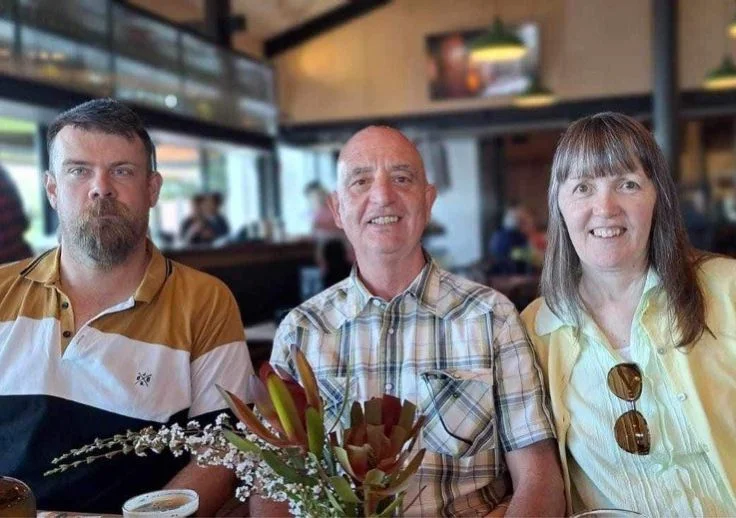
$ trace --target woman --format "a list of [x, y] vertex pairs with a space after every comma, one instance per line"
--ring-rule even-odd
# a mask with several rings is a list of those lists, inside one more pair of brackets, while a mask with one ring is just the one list
[[529, 305], [522, 316], [547, 378], [568, 494], [568, 511], [611, 507], [635, 510], [647, 516], [696, 516], [735, 515], [736, 455], [732, 454], [736, 441], [736, 261], [696, 252], [687, 241], [674, 184], [664, 158], [650, 133], [636, 121], [622, 114], [602, 113], [573, 122], [561, 139], [553, 161], [549, 199], [549, 241], [542, 277], [542, 297]]

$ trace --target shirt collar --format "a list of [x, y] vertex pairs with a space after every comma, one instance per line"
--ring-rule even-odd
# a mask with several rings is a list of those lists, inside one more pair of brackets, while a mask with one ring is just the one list
[[[151, 302], [172, 272], [173, 266], [172, 262], [164, 257], [158, 249], [151, 241], [147, 239], [146, 246], [151, 256], [143, 277], [133, 296], [134, 300], [147, 303]], [[31, 281], [41, 283], [48, 287], [58, 287], [60, 276], [60, 257], [61, 247], [57, 247], [46, 252], [31, 262], [19, 275]]]
[[[544, 300], [537, 314], [535, 320], [535, 331], [538, 336], [549, 334], [564, 326], [577, 327], [573, 316], [568, 314], [556, 315]], [[642, 301], [648, 294], [648, 293], [661, 284], [661, 278], [651, 265], [647, 272], [643, 291], [641, 297]]]
[[[435, 262], [430, 255], [424, 252], [426, 264], [406, 289], [394, 298], [410, 295], [422, 306], [434, 314], [437, 313], [437, 304], [439, 297], [439, 270]], [[348, 311], [344, 319], [352, 319], [365, 310], [366, 306], [374, 301], [386, 302], [376, 296], [372, 295], [360, 278], [357, 266], [353, 266], [348, 282], [344, 288]]]

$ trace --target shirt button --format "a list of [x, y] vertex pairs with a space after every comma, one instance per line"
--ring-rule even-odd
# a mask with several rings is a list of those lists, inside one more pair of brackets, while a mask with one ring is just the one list
[[657, 349], [657, 352], [661, 355], [666, 353], [666, 349], [662, 347], [661, 347]]
[[381, 305], [381, 302], [377, 299], [373, 299], [373, 305], [378, 307], [379, 306]]
[[63, 337], [66, 338], [67, 338], [71, 337], [72, 333], [69, 331], [64, 331], [63, 333]]
[[394, 334], [394, 329], [392, 328], [388, 330], [389, 334]]
[[455, 392], [452, 394], [452, 398], [457, 399], [460, 397], [460, 393], [459, 392]]
[[67, 301], [63, 301], [65, 302], [62, 302], [61, 307], [63, 309], [67, 309], [69, 307], [69, 303]]
[[687, 394], [683, 393], [679, 393], [678, 395], [677, 393], [677, 399], [682, 402], [683, 401], [687, 400]]
[[394, 385], [391, 383], [389, 382], [385, 384], [385, 388], [387, 391], [391, 391], [393, 389]]

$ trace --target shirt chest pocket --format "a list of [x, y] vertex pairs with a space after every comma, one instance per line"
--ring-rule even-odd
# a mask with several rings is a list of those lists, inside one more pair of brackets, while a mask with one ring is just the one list
[[427, 418], [422, 434], [425, 447], [433, 452], [458, 458], [474, 456], [481, 452], [494, 448], [497, 440], [495, 421], [495, 407], [493, 393], [493, 369], [477, 369], [475, 370], [437, 370], [427, 371], [420, 374], [418, 390], [421, 411]]

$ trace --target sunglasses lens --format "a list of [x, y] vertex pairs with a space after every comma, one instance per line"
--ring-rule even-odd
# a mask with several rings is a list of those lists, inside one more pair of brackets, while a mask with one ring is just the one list
[[644, 417], [637, 410], [630, 410], [619, 417], [616, 422], [614, 428], [616, 440], [619, 446], [626, 451], [633, 454], [644, 455], [649, 454], [650, 448], [650, 435], [647, 423]]
[[640, 370], [636, 364], [626, 363], [628, 364], [618, 364], [609, 371], [607, 382], [610, 389], [618, 398], [628, 401], [635, 401], [640, 397], [642, 390], [642, 378]]

